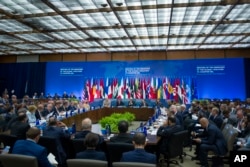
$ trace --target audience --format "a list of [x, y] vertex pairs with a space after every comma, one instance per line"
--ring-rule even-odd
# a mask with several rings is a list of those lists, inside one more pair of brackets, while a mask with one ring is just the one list
[[38, 128], [34, 127], [31, 127], [26, 133], [27, 140], [17, 140], [13, 147], [12, 153], [15, 154], [27, 155], [31, 156], [35, 156], [37, 159], [37, 160], [39, 167], [52, 167], [47, 157], [47, 152], [46, 148], [37, 144], [38, 141], [40, 137], [40, 131]]
[[84, 143], [85, 147], [86, 145], [86, 150], [82, 152], [80, 152], [76, 154], [76, 158], [81, 159], [90, 159], [101, 160], [106, 161], [106, 157], [104, 152], [96, 151], [96, 147], [98, 146], [99, 140], [99, 136], [96, 134], [91, 132], [89, 133], [85, 136]]
[[127, 133], [128, 129], [129, 126], [127, 121], [123, 120], [119, 121], [118, 125], [118, 129], [119, 133], [117, 135], [110, 138], [110, 142], [115, 142], [115, 143], [119, 142], [124, 143], [132, 143], [132, 138], [131, 134]]
[[144, 134], [142, 133], [136, 133], [133, 137], [133, 144], [135, 149], [132, 151], [126, 152], [122, 154], [121, 162], [136, 162], [145, 163], [156, 164], [156, 156], [153, 154], [146, 152], [144, 148], [146, 144], [146, 138]]

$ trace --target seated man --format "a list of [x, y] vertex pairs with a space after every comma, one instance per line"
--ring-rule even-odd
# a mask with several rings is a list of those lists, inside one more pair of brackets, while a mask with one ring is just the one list
[[49, 120], [48, 125], [44, 130], [43, 132], [43, 136], [53, 137], [56, 138], [56, 142], [57, 146], [58, 156], [56, 156], [56, 160], [57, 160], [59, 164], [66, 164], [66, 158], [67, 156], [65, 151], [62, 145], [61, 140], [62, 139], [70, 139], [70, 136], [67, 132], [66, 134], [61, 126], [60, 128], [61, 124], [60, 122], [59, 124], [55, 117], [50, 117]]
[[121, 98], [117, 98], [116, 105], [117, 107], [122, 106], [124, 106], [124, 104]]
[[28, 119], [28, 118], [26, 114], [27, 113], [21, 112], [18, 113], [17, 121], [12, 124], [10, 130], [10, 134], [13, 135], [17, 136], [18, 139], [26, 139], [26, 133], [30, 127], [31, 126], [27, 123]]
[[135, 150], [123, 153], [121, 160], [121, 162], [134, 162], [145, 163], [156, 164], [156, 156], [153, 154], [149, 153], [144, 150], [144, 148], [146, 144], [146, 138], [144, 134], [142, 133], [136, 133], [133, 138], [133, 142], [135, 149]]
[[99, 138], [97, 134], [91, 132], [87, 134], [84, 140], [84, 145], [85, 145], [87, 149], [84, 151], [80, 152], [76, 154], [76, 158], [86, 159], [90, 159], [101, 160], [106, 161], [106, 157], [104, 152], [96, 151], [96, 148], [98, 144], [99, 140]]
[[131, 98], [130, 98], [128, 103], [128, 107], [132, 107], [135, 106], [135, 103], [133, 99]]
[[128, 143], [132, 143], [132, 138], [131, 134], [127, 133], [128, 129], [128, 125], [129, 126], [127, 121], [121, 120], [118, 124], [118, 128], [119, 132], [118, 135], [115, 136], [110, 138], [110, 142], [114, 142], [118, 143], [116, 142]]
[[[84, 139], [88, 133], [90, 133], [92, 129], [92, 123], [91, 119], [87, 118], [86, 118], [82, 120], [82, 131], [75, 134], [75, 138], [78, 139]], [[102, 144], [104, 142], [104, 138], [102, 136], [98, 135], [99, 139], [99, 143], [97, 144]]]
[[176, 120], [175, 117], [173, 117], [169, 116], [162, 126], [160, 126], [157, 132], [157, 138], [158, 142], [157, 145], [157, 160], [159, 159], [160, 153], [165, 153], [166, 151], [169, 137], [175, 133], [180, 131], [184, 129], [179, 125], [176, 124]]
[[226, 154], [227, 152], [227, 144], [221, 131], [216, 125], [209, 123], [208, 119], [204, 117], [202, 119], [201, 117], [199, 121], [200, 123], [202, 128], [204, 128], [203, 137], [194, 138], [193, 140], [197, 143], [197, 155], [199, 155], [200, 162], [201, 166], [208, 167], [208, 163], [207, 159], [208, 151], [212, 151], [216, 154], [220, 156], [222, 156]]
[[15, 154], [20, 154], [24, 155], [35, 156], [37, 159], [39, 167], [52, 167], [47, 157], [47, 152], [46, 148], [37, 144], [38, 141], [40, 137], [40, 131], [38, 128], [34, 127], [31, 127], [26, 133], [27, 140], [17, 140], [14, 146], [13, 147], [12, 153]]
[[107, 98], [106, 97], [103, 101], [103, 103], [102, 107], [105, 107], [110, 108], [111, 107], [111, 103], [109, 99]]

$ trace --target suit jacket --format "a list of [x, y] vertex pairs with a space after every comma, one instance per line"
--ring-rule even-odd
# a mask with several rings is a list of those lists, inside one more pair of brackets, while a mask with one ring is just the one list
[[[87, 134], [91, 132], [92, 131], [86, 130], [79, 132], [75, 134], [75, 139], [84, 139]], [[96, 149], [96, 150], [100, 150], [101, 148], [101, 144], [105, 143], [104, 142], [104, 140], [103, 136], [98, 135], [99, 139], [98, 145]]]
[[62, 146], [61, 139], [64, 138], [68, 138], [69, 140], [70, 136], [70, 135], [64, 132], [62, 128], [59, 127], [49, 126], [43, 131], [43, 136], [53, 137], [56, 138], [57, 148], [58, 154], [58, 158], [57, 160], [59, 164], [62, 164], [66, 162], [66, 157], [67, 157], [63, 147]]
[[77, 159], [88, 159], [101, 160], [106, 161], [106, 157], [104, 152], [97, 151], [92, 149], [88, 149], [82, 152], [77, 153], [76, 156]]
[[219, 155], [225, 155], [227, 152], [227, 144], [222, 133], [222, 132], [216, 125], [209, 123], [208, 127], [205, 129], [204, 133], [206, 133], [206, 137], [202, 138], [201, 139], [201, 143], [199, 144], [216, 145], [217, 150]]
[[223, 122], [223, 118], [221, 116], [217, 115], [218, 116], [213, 117], [215, 116], [212, 116], [208, 119], [214, 122], [218, 128], [221, 128]]
[[37, 158], [38, 163], [39, 167], [52, 167], [52, 166], [48, 160], [47, 155], [47, 151], [45, 147], [39, 145], [33, 141], [29, 140], [17, 140], [13, 147], [12, 153], [14, 154], [18, 154], [34, 156]]
[[10, 134], [13, 135], [17, 136], [18, 139], [26, 139], [26, 133], [30, 127], [31, 126], [27, 123], [22, 122], [18, 121], [14, 122], [16, 123], [13, 123], [10, 129]]
[[173, 125], [171, 126], [165, 126], [167, 127], [162, 126], [158, 129], [157, 134], [157, 136], [161, 137], [160, 141], [157, 144], [159, 148], [159, 151], [164, 153], [167, 149], [168, 145], [168, 141], [169, 137], [171, 137], [173, 134], [174, 133], [184, 130], [183, 129], [180, 125]]
[[112, 142], [119, 143], [117, 142], [126, 143], [132, 143], [133, 138], [131, 134], [127, 133], [119, 133], [118, 135], [110, 138], [110, 142]]
[[156, 156], [157, 155], [153, 154], [147, 152], [143, 149], [135, 149], [135, 150], [123, 153], [122, 155], [121, 162], [136, 162], [145, 163], [156, 164]]

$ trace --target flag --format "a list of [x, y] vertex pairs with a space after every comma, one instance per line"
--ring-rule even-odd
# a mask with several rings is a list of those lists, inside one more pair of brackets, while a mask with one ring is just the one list
[[104, 83], [103, 79], [100, 79], [100, 85], [99, 83], [100, 87], [99, 85], [100, 98], [104, 98]]
[[172, 99], [172, 97], [174, 93], [174, 92], [173, 88], [171, 84], [171, 80], [169, 78], [167, 82], [168, 82], [167, 88], [168, 94], [167, 99]]
[[143, 97], [141, 98], [146, 99], [146, 82], [144, 78], [143, 80], [142, 87], [142, 91]]
[[104, 91], [105, 98], [109, 98], [108, 97], [109, 83], [109, 78], [107, 76], [106, 81]]
[[163, 78], [163, 82], [162, 80], [163, 84], [162, 83], [163, 87], [163, 91], [162, 89], [163, 93], [163, 99], [167, 99], [167, 78]]
[[188, 103], [188, 99], [186, 91], [186, 86], [184, 80], [185, 79], [182, 79], [181, 92], [182, 98], [182, 102], [183, 104], [187, 104]]
[[195, 78], [192, 78], [191, 81], [191, 100], [196, 99], [198, 98], [197, 93], [197, 89], [196, 82]]
[[109, 78], [108, 89], [108, 97], [110, 100], [113, 96], [113, 87], [112, 89], [113, 85], [112, 87], [113, 83]]
[[118, 98], [119, 98], [123, 99], [124, 97], [124, 83], [123, 78], [121, 78], [120, 83], [119, 85], [118, 83]]

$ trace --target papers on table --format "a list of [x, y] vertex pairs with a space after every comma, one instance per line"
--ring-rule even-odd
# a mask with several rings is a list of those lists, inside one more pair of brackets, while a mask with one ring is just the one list
[[51, 153], [49, 153], [49, 155], [47, 157], [49, 161], [52, 165], [57, 165], [59, 163], [55, 160], [55, 156]]

